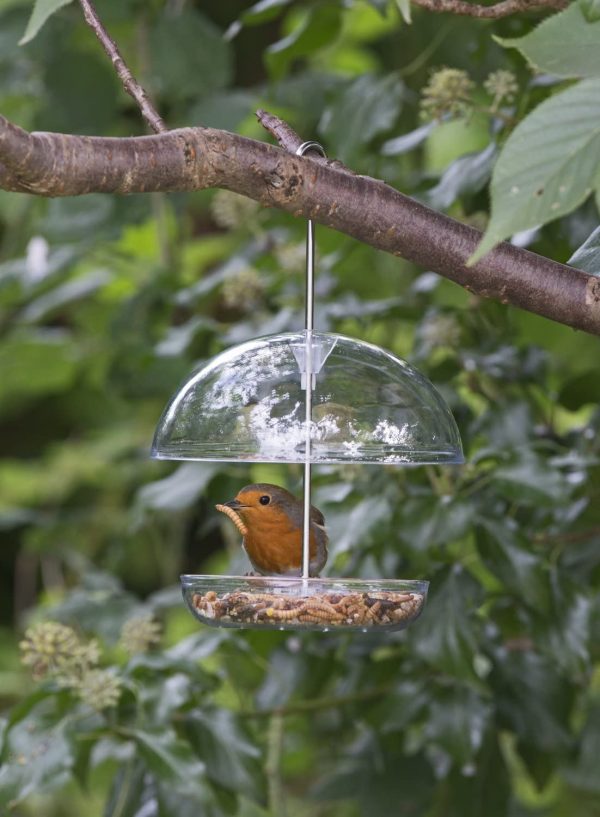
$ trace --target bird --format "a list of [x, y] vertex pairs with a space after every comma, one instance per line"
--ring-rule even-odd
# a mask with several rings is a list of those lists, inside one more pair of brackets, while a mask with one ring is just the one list
[[[243, 535], [242, 545], [254, 569], [261, 575], [279, 575], [300, 576], [302, 569], [303, 518], [303, 502], [281, 486], [265, 483], [255, 483], [243, 487], [234, 499], [215, 507], [230, 517]], [[309, 563], [309, 575], [316, 578], [326, 564], [328, 539], [323, 513], [312, 505], [310, 514]]]

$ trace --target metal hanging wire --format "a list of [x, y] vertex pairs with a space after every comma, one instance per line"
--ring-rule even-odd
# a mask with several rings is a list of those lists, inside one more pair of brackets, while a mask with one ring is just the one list
[[[309, 578], [310, 568], [310, 521], [311, 499], [311, 432], [312, 410], [313, 370], [313, 351], [312, 334], [314, 326], [314, 279], [315, 241], [314, 224], [312, 220], [308, 219], [307, 224], [306, 247], [305, 338], [305, 451], [303, 497], [303, 533], [302, 556], [302, 578]], [[326, 154], [323, 148], [319, 143], [312, 141], [303, 142], [297, 149], [295, 154], [302, 157], [309, 151], [319, 152], [322, 157], [326, 158]]]

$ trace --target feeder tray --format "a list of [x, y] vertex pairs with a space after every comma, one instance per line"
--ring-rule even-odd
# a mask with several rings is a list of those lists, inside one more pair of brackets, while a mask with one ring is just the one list
[[[309, 578], [309, 544], [312, 464], [351, 463], [390, 465], [442, 464], [463, 463], [460, 436], [450, 409], [430, 382], [412, 366], [377, 346], [340, 335], [314, 331], [314, 226], [308, 220], [305, 330], [260, 338], [225, 351], [191, 376], [179, 389], [165, 409], [157, 427], [152, 448], [153, 458], [176, 460], [300, 463], [304, 465], [302, 556], [301, 577], [181, 576], [183, 596], [195, 618], [211, 626], [265, 629], [374, 632], [402, 630], [420, 615], [427, 597], [428, 581]], [[312, 149], [325, 155], [321, 146], [309, 141], [298, 148], [299, 156]], [[242, 521], [233, 519], [243, 536], [245, 530]]]
[[182, 579], [183, 595], [190, 610], [201, 622], [211, 626], [264, 629], [338, 631], [395, 631], [404, 629], [420, 615], [427, 597], [428, 581], [295, 578], [285, 577], [244, 577], [184, 575]]

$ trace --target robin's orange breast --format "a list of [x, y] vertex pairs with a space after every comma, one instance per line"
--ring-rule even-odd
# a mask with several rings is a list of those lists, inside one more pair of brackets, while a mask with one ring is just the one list
[[[244, 547], [251, 561], [258, 570], [265, 573], [283, 573], [300, 569], [302, 562], [302, 531], [275, 519], [271, 520], [261, 520], [260, 524], [248, 525], [248, 531], [244, 538]], [[313, 532], [311, 530], [309, 551], [311, 560], [316, 557], [317, 545]]]

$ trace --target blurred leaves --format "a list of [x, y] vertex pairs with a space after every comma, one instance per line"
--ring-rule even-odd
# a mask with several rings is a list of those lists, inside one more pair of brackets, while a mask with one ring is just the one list
[[[429, 601], [415, 626], [395, 635], [258, 632], [199, 628], [182, 604], [177, 578], [181, 572], [228, 573], [246, 569], [236, 532], [213, 508], [252, 481], [276, 481], [300, 494], [302, 469], [249, 463], [160, 463], [148, 459], [156, 425], [179, 381], [232, 343], [301, 326], [304, 306], [304, 222], [220, 191], [166, 196], [91, 196], [43, 201], [31, 196], [0, 195], [0, 426], [4, 456], [0, 469], [0, 698], [0, 810], [36, 817], [266, 817], [278, 814], [272, 791], [280, 785], [290, 817], [379, 817], [383, 814], [430, 817], [588, 817], [600, 808], [597, 780], [600, 479], [597, 343], [587, 336], [467, 294], [437, 276], [319, 227], [316, 325], [374, 343], [417, 364], [448, 400], [460, 426], [467, 462], [460, 468], [315, 468], [313, 501], [325, 512], [330, 538], [329, 575], [428, 578]], [[440, 17], [418, 10], [409, 28], [392, 3], [270, 0], [239, 6], [106, 0], [101, 11], [108, 27], [170, 124], [237, 128], [242, 135], [264, 138], [251, 112], [260, 105], [285, 117], [304, 139], [320, 135], [329, 155], [479, 227], [489, 217], [486, 184], [495, 160], [492, 231], [516, 231], [554, 217], [557, 223], [536, 229], [532, 248], [596, 274], [598, 213], [592, 200], [562, 219], [597, 183], [597, 90], [593, 80], [566, 87], [544, 76], [531, 80], [517, 51], [497, 48], [490, 35], [501, 35], [562, 77], [593, 73], [596, 0], [581, 0], [537, 27], [533, 13], [486, 25], [465, 18], [440, 26]], [[0, 94], [2, 110], [26, 127], [118, 135], [142, 132], [143, 124], [77, 11], [50, 16], [29, 47], [18, 48], [32, 3], [0, 1]], [[82, 641], [99, 640], [105, 670], [118, 680], [120, 696], [115, 706], [100, 712], [54, 683], [31, 684], [15, 648], [26, 627], [52, 619], [73, 627]], [[460, 122], [421, 124], [418, 100], [441, 65], [479, 112]], [[270, 746], [273, 717], [284, 726], [280, 746]], [[132, 641], [137, 621], [154, 623]], [[501, 84], [508, 91], [491, 112]]]
[[350, 162], [358, 149], [369, 143], [372, 138], [381, 132], [389, 129], [394, 123], [401, 109], [403, 90], [402, 81], [396, 76], [392, 74], [383, 78], [366, 75], [352, 82], [338, 97], [335, 103], [326, 109], [319, 125], [319, 131], [332, 145], [336, 155], [343, 161]]

